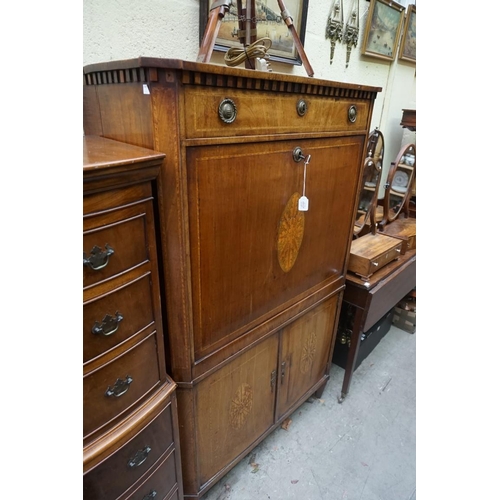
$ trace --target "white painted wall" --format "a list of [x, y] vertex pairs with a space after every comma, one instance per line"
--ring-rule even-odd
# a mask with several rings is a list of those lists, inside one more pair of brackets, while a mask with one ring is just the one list
[[[83, 65], [99, 62], [145, 56], [180, 59], [195, 61], [199, 47], [199, 18], [200, 0], [83, 0]], [[326, 23], [334, 0], [309, 0], [309, 4], [304, 47], [316, 77], [335, 81], [378, 86], [383, 89], [376, 99], [371, 128], [379, 127], [386, 140], [383, 178], [402, 145], [416, 141], [416, 134], [408, 131], [400, 126], [403, 108], [416, 109], [416, 69], [414, 64], [396, 60], [391, 63], [360, 54], [370, 3], [366, 0], [359, 0], [360, 18], [360, 32], [357, 47], [352, 49], [349, 66], [345, 68], [346, 45], [337, 43], [333, 63], [329, 64], [330, 42], [325, 37]], [[304, 67], [272, 62], [272, 71], [307, 76]], [[224, 64], [222, 53], [214, 53], [211, 63]], [[350, 9], [352, 0], [344, 0], [344, 21]], [[404, 6], [417, 0], [403, 0], [398, 2]]]

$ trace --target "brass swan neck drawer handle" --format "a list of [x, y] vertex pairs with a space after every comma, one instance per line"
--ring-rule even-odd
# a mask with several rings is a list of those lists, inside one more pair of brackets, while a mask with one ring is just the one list
[[139, 466], [145, 462], [148, 456], [151, 451], [151, 447], [147, 446], [141, 450], [137, 451], [133, 457], [129, 460], [127, 465], [131, 468]]
[[108, 397], [119, 397], [126, 393], [129, 389], [130, 385], [133, 381], [132, 377], [127, 375], [124, 380], [118, 378], [113, 387], [108, 386], [108, 388], [104, 394]]
[[91, 330], [94, 335], [110, 336], [116, 332], [120, 326], [120, 322], [124, 319], [122, 315], [117, 311], [114, 317], [108, 314], [107, 313], [100, 324], [97, 320]]
[[113, 255], [114, 251], [107, 243], [105, 246], [106, 251], [97, 246], [94, 246], [91, 251], [89, 257], [87, 257], [85, 251], [83, 254], [83, 264], [95, 271], [100, 270], [108, 265], [110, 256]]

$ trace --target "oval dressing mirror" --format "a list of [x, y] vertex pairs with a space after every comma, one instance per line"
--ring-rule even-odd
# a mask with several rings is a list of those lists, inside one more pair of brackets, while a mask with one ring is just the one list
[[416, 148], [415, 144], [409, 144], [402, 147], [397, 156], [395, 162], [391, 163], [391, 167], [388, 174], [384, 199], [383, 219], [379, 224], [379, 229], [382, 231], [385, 225], [397, 219], [402, 212], [408, 218], [409, 210], [409, 203], [411, 195], [412, 186], [415, 181], [416, 163]]
[[357, 214], [354, 226], [354, 237], [358, 236], [366, 226], [372, 225], [375, 228], [373, 221], [373, 212], [376, 206], [383, 160], [384, 148], [384, 140], [382, 132], [376, 128], [369, 136], [367, 146], [367, 153], [363, 168], [362, 180], [358, 202]]

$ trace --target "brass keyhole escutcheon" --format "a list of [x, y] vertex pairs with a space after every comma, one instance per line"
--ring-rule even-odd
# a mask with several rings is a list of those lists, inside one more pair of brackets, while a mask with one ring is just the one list
[[299, 147], [295, 147], [292, 153], [292, 154], [294, 161], [298, 163], [299, 162], [306, 159], [301, 148]]
[[308, 109], [308, 108], [307, 104], [305, 100], [302, 99], [297, 102], [296, 110], [297, 109], [298, 116], [304, 116], [306, 113]]
[[353, 105], [349, 107], [348, 114], [348, 118], [351, 123], [353, 123], [356, 121], [357, 117], [357, 109], [355, 105]]
[[231, 123], [235, 121], [237, 113], [236, 105], [231, 99], [227, 98], [220, 101], [218, 112], [219, 112], [219, 116], [223, 122], [227, 123]]

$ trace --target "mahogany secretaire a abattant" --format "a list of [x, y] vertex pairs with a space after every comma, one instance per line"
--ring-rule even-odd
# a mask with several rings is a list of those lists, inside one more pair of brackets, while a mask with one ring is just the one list
[[164, 310], [166, 367], [177, 386], [184, 497], [197, 499], [312, 394], [320, 394], [328, 380], [351, 240], [361, 172], [374, 102], [380, 88], [177, 60], [142, 58], [91, 65], [84, 68], [84, 133], [97, 135], [164, 153], [157, 184], [161, 255], [161, 292]]

